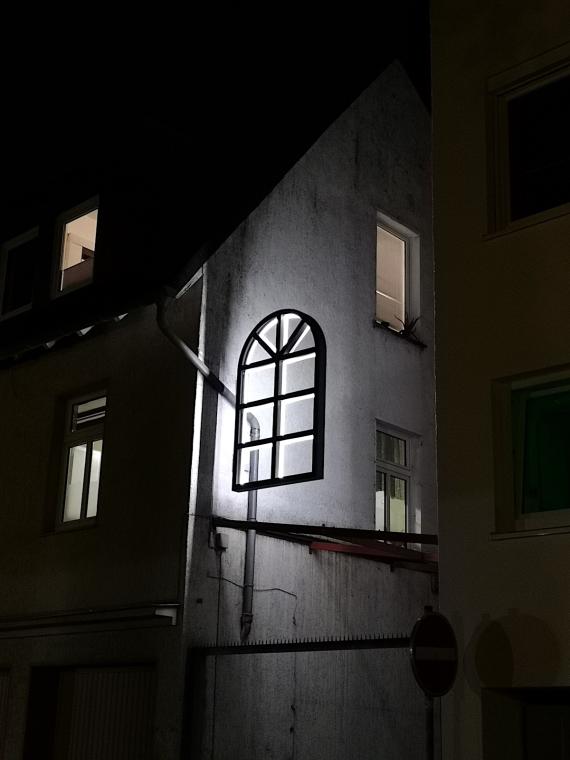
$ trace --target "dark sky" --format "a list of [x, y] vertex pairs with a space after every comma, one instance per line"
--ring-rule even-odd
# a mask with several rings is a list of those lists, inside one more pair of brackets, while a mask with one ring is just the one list
[[[176, 18], [166, 12], [141, 20], [138, 14], [122, 29], [111, 19], [82, 45], [74, 46], [66, 36], [52, 37], [39, 49], [15, 39], [17, 55], [7, 60], [3, 75], [4, 111], [0, 157], [2, 176], [0, 201], [3, 215], [10, 215], [14, 204], [25, 207], [31, 196], [53, 195], [52, 188], [80, 175], [92, 175], [95, 186], [103, 173], [117, 172], [148, 177], [191, 209], [196, 220], [195, 247], [205, 244], [218, 224], [222, 236], [254, 207], [341, 111], [349, 105], [395, 56], [401, 59], [425, 103], [429, 104], [429, 30], [427, 1], [403, 0], [397, 4], [376, 5], [374, 16], [347, 8], [310, 21], [300, 14], [262, 16], [261, 9], [247, 16], [215, 8], [207, 20], [186, 14]], [[87, 19], [74, 18], [74, 39], [82, 35]]]

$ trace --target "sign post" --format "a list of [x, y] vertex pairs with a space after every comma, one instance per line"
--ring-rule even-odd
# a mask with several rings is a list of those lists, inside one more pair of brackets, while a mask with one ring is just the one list
[[426, 696], [426, 760], [434, 760], [433, 698], [445, 695], [451, 688], [455, 680], [457, 669], [457, 644], [454, 632], [448, 620], [442, 615], [433, 611], [432, 607], [426, 607], [424, 614], [415, 624], [411, 634], [409, 647], [412, 669], [416, 680]]

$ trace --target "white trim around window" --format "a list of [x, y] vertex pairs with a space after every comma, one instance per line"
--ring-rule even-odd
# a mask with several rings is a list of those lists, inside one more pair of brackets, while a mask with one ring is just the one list
[[61, 464], [57, 519], [56, 524], [58, 529], [63, 530], [86, 526], [94, 523], [98, 513], [98, 506], [103, 459], [104, 428], [107, 409], [107, 394], [105, 390], [99, 391], [69, 399], [66, 411]]
[[376, 448], [375, 463], [376, 480], [375, 497], [375, 529], [402, 532], [417, 532], [421, 530], [420, 498], [418, 479], [418, 464], [420, 443], [421, 439], [417, 434], [377, 421], [375, 444]]

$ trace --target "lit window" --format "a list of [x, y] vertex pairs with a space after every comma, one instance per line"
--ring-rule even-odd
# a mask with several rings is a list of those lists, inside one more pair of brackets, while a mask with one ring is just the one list
[[80, 209], [76, 209], [65, 217], [63, 221], [60, 257], [58, 291], [65, 291], [85, 285], [92, 281], [96, 243], [98, 210], [94, 207], [85, 212], [85, 205]]
[[103, 434], [106, 411], [106, 395], [98, 395], [75, 400], [69, 403], [64, 444], [64, 480], [61, 513], [61, 522], [65, 524], [89, 520], [95, 517], [97, 513], [103, 446]]
[[32, 305], [38, 256], [38, 232], [36, 228], [3, 244], [0, 255], [0, 313], [3, 317], [8, 316], [13, 316], [29, 309]]
[[323, 478], [325, 361], [325, 341], [319, 326], [311, 317], [296, 311], [285, 310], [274, 313], [262, 321], [250, 334], [241, 353], [238, 369], [235, 450], [233, 488], [237, 491], [314, 479]]
[[419, 236], [383, 214], [378, 213], [376, 232], [376, 259], [375, 318], [377, 323], [408, 335], [420, 316], [419, 281]]
[[377, 230], [376, 304], [376, 317], [378, 321], [387, 323], [395, 329], [400, 330], [403, 326], [407, 307], [406, 300], [406, 241], [378, 225]]
[[410, 517], [410, 499], [412, 468], [411, 464], [412, 452], [412, 438], [401, 433], [395, 434], [389, 434], [377, 428], [376, 435], [376, 485], [375, 508], [375, 530], [381, 530], [399, 532], [404, 532], [409, 529]]

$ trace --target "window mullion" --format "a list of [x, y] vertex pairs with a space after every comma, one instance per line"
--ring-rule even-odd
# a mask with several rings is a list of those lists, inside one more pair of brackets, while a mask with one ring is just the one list
[[[278, 435], [279, 417], [279, 403], [278, 398], [280, 391], [281, 377], [281, 367], [282, 361], [276, 357], [274, 378], [273, 423], [273, 428], [272, 433], [273, 443], [271, 453], [271, 477], [273, 480], [276, 476], [277, 456], [277, 447], [276, 436]], [[276, 337], [277, 357], [279, 354], [281, 319], [278, 317], [276, 329]]]
[[411, 474], [411, 467], [401, 466], [396, 465], [392, 463], [381, 460], [376, 460], [376, 466], [382, 470], [398, 477], [405, 479], [409, 478]]
[[390, 528], [390, 474], [385, 472], [384, 473], [384, 530], [389, 532]]
[[86, 454], [81, 502], [81, 508], [80, 519], [85, 519], [86, 515], [89, 491], [90, 478], [92, 455], [92, 450], [93, 442], [91, 441], [86, 442]]
[[403, 244], [404, 248], [403, 253], [404, 270], [403, 285], [402, 292], [403, 290], [403, 309], [404, 313], [403, 316], [403, 320], [406, 321], [406, 315], [410, 316], [409, 313], [408, 291], [408, 276], [409, 272], [408, 265], [408, 244], [407, 240], [403, 240]]

